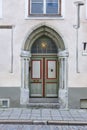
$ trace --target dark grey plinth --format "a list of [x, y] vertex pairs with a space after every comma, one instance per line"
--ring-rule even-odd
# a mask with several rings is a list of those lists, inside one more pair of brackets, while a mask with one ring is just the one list
[[1, 98], [10, 99], [10, 107], [20, 107], [20, 87], [0, 87], [0, 98], [3, 99]]

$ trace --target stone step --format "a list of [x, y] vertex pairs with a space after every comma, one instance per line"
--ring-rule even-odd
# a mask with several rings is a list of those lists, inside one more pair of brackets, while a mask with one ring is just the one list
[[29, 98], [29, 103], [58, 103], [58, 98]]
[[56, 108], [54, 109], [59, 108], [60, 108], [60, 107], [59, 103], [28, 103], [27, 106], [29, 108]]

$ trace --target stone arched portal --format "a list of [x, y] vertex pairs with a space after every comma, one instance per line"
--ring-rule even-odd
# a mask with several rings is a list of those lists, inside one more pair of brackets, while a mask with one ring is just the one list
[[57, 52], [56, 54], [58, 58], [59, 64], [59, 84], [58, 99], [60, 103], [60, 107], [63, 108], [67, 108], [68, 106], [68, 95], [67, 80], [68, 80], [67, 77], [67, 61], [68, 53], [65, 46], [64, 42], [62, 38], [57, 31], [56, 31], [52, 28], [45, 25], [42, 25], [32, 30], [31, 33], [29, 33], [27, 38], [26, 39], [24, 44], [23, 45], [21, 54], [22, 66], [21, 73], [22, 71], [21, 80], [21, 95], [20, 99], [21, 104], [26, 105], [28, 102], [29, 104], [29, 87], [30, 89], [29, 85], [29, 81], [30, 83], [29, 78], [30, 80], [29, 75], [30, 75], [29, 72], [29, 63], [31, 59], [32, 55], [31, 50], [32, 46], [35, 42], [38, 39], [44, 36], [48, 37], [53, 40], [53, 41], [55, 44], [57, 48]]

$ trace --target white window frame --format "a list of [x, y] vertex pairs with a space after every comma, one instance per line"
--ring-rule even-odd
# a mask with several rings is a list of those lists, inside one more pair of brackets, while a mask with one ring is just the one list
[[[51, 15], [46, 13], [46, 0], [43, 0], [43, 11], [42, 15], [46, 14], [47, 15]], [[31, 0], [30, 1], [30, 13], [31, 15], [35, 13], [31, 13], [31, 3], [32, 5]], [[59, 13], [59, 9], [58, 11], [57, 15]], [[59, 4], [59, 0], [58, 1], [58, 6]], [[34, 15], [38, 15], [40, 14], [36, 14]], [[55, 13], [54, 14], [55, 16]]]
[[0, 0], [0, 20], [2, 17], [2, 0]]
[[85, 3], [86, 7], [86, 20], [87, 18], [87, 0], [86, 1], [86, 5]]
[[43, 14], [46, 14], [46, 0], [42, 0], [44, 1], [43, 10]]
[[[61, 0], [61, 16], [57, 17], [53, 17], [49, 16], [39, 17], [40, 16], [36, 17], [29, 17], [28, 9], [29, 7], [28, 8], [29, 4], [29, 2], [28, 4], [29, 0], [25, 0], [25, 19], [64, 19], [65, 17], [65, 0]], [[45, 8], [46, 8], [46, 7], [45, 6]], [[30, 10], [31, 10], [31, 9], [30, 8]]]
[[65, 0], [61, 0], [61, 14], [62, 18], [65, 18]]

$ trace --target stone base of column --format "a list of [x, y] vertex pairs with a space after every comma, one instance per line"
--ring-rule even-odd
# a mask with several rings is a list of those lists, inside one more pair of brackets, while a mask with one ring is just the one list
[[59, 89], [59, 99], [60, 109], [68, 109], [68, 91], [64, 89]]
[[20, 99], [20, 104], [23, 105], [27, 105], [28, 102], [29, 104], [29, 89], [21, 88], [20, 92], [21, 90]]

